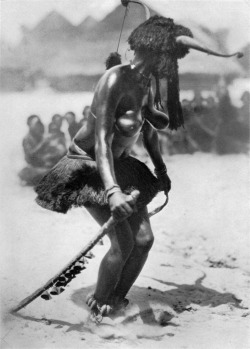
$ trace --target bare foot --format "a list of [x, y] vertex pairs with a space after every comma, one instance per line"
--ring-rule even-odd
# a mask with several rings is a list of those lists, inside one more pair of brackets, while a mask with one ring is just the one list
[[125, 309], [128, 305], [129, 304], [129, 300], [126, 298], [117, 298], [115, 299], [114, 299], [112, 303], [112, 307], [111, 314], [116, 314], [118, 312], [125, 310]]
[[91, 312], [90, 316], [91, 320], [97, 323], [100, 323], [104, 317], [109, 315], [112, 309], [110, 305], [106, 304], [102, 304], [97, 301], [93, 293], [92, 293], [87, 296], [86, 303], [90, 308]]

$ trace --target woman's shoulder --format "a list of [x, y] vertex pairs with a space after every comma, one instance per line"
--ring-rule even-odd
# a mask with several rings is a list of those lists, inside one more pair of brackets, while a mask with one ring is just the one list
[[131, 70], [131, 65], [127, 63], [123, 64], [116, 65], [105, 71], [107, 72], [104, 72], [110, 74], [115, 73], [123, 73], [129, 71], [127, 70]]
[[126, 64], [122, 64], [113, 67], [106, 71], [102, 76], [96, 86], [93, 99], [91, 106], [91, 110], [95, 115], [95, 112], [96, 104], [100, 102], [100, 100], [103, 101], [109, 95], [115, 95], [116, 97], [121, 94], [124, 90], [124, 84], [126, 80], [126, 78], [129, 74], [127, 73], [131, 70], [130, 65]]
[[105, 73], [104, 73], [99, 81], [99, 82], [104, 83], [102, 82], [108, 81], [110, 85], [118, 81], [117, 79], [123, 76], [128, 73], [131, 69], [130, 65], [128, 64], [119, 64], [121, 65], [117, 65], [105, 71]]

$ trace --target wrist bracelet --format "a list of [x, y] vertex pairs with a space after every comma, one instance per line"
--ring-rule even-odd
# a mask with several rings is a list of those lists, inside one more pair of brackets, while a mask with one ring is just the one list
[[167, 174], [167, 169], [165, 163], [164, 166], [162, 168], [158, 169], [155, 168], [154, 172], [157, 177], [159, 177], [163, 175]]
[[106, 199], [108, 200], [110, 196], [116, 192], [121, 192], [121, 189], [119, 185], [115, 184], [113, 186], [105, 190]]

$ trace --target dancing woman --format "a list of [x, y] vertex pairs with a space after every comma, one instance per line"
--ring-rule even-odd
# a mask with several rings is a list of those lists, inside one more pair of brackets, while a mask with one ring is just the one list
[[[118, 221], [115, 227], [109, 234], [111, 246], [100, 265], [96, 287], [94, 293], [88, 296], [87, 302], [94, 313], [105, 315], [111, 308], [119, 307], [127, 303], [125, 297], [141, 271], [146, 261], [154, 239], [147, 211], [147, 205], [159, 191], [163, 190], [167, 195], [171, 186], [166, 167], [159, 149], [157, 130], [166, 128], [175, 129], [183, 125], [182, 109], [179, 100], [178, 71], [177, 59], [182, 58], [187, 54], [189, 47], [213, 54], [217, 54], [199, 45], [193, 38], [190, 30], [180, 25], [175, 25], [172, 19], [156, 16], [149, 19], [133, 31], [128, 40], [131, 48], [135, 52], [132, 64], [119, 64], [106, 71], [99, 81], [95, 90], [91, 108], [91, 116], [74, 138], [68, 153], [43, 179], [36, 189], [38, 195], [37, 202], [42, 206], [53, 211], [65, 213], [73, 206], [84, 206], [101, 226], [111, 215]], [[155, 177], [144, 163], [130, 156], [130, 151], [141, 133], [145, 147], [155, 167]], [[161, 101], [158, 80], [162, 78], [167, 78], [168, 83], [167, 98], [167, 114], [156, 109], [155, 104], [160, 110]], [[130, 194], [136, 188], [140, 193], [137, 202]], [[151, 81], [154, 76], [156, 83], [156, 93], [154, 98]]]

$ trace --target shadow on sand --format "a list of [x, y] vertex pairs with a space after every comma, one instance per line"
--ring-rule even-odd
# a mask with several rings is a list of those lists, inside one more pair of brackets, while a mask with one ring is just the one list
[[[159, 325], [159, 318], [155, 315], [167, 307], [179, 314], [185, 311], [193, 311], [192, 305], [196, 304], [200, 306], [215, 307], [225, 304], [228, 304], [232, 307], [240, 309], [247, 309], [240, 305], [241, 300], [236, 298], [234, 294], [228, 292], [222, 293], [202, 285], [203, 280], [205, 279], [206, 275], [204, 274], [203, 276], [197, 279], [193, 285], [179, 284], [168, 282], [155, 278], [151, 279], [167, 286], [172, 286], [173, 289], [165, 291], [161, 291], [155, 288], [147, 287], [149, 288], [134, 286], [129, 293], [129, 298], [131, 302], [128, 308], [135, 306], [137, 310], [127, 315], [125, 310], [113, 316], [114, 319], [117, 315], [124, 317], [120, 323], [125, 324], [135, 321], [139, 317], [144, 324], [153, 325]], [[84, 326], [84, 321], [77, 324], [55, 319], [40, 319], [30, 316], [25, 316], [18, 313], [12, 315], [14, 315], [25, 320], [38, 322], [42, 322], [48, 325], [58, 325], [54, 328], [61, 328], [64, 326], [69, 326], [66, 332], [75, 331], [92, 331]], [[93, 290], [94, 286], [82, 288], [77, 290], [71, 295], [71, 299], [74, 304], [81, 308], [88, 309], [85, 301], [87, 294]], [[172, 326], [179, 326], [170, 321], [175, 316], [168, 313], [168, 318], [165, 325]]]
[[235, 308], [246, 309], [239, 304], [243, 301], [241, 299], [237, 299], [235, 295], [228, 292], [222, 293], [202, 285], [203, 280], [207, 277], [205, 273], [203, 276], [197, 279], [193, 285], [183, 284], [177, 284], [172, 282], [168, 282], [155, 278], [150, 278], [153, 280], [165, 285], [175, 287], [172, 289], [164, 292], [160, 292], [156, 289], [152, 289], [154, 294], [153, 299], [157, 301], [157, 300], [162, 301], [162, 297], [164, 297], [165, 302], [178, 313], [189, 310], [190, 304], [196, 304], [200, 306], [204, 306], [215, 307], [225, 304], [229, 304]]

